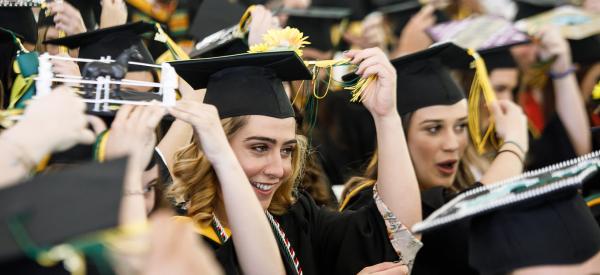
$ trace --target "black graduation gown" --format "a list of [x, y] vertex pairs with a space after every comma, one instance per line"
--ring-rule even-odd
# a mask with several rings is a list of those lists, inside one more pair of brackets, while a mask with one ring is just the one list
[[[347, 274], [355, 275], [365, 267], [388, 261], [394, 262], [399, 259], [389, 240], [385, 224], [373, 200], [359, 209], [341, 213], [317, 206], [310, 196], [301, 191], [296, 202], [283, 216], [274, 216], [281, 226], [295, 251], [304, 274]], [[208, 238], [204, 238], [215, 251], [218, 260], [227, 274], [241, 274], [235, 252], [232, 237], [221, 246]], [[285, 248], [279, 247], [287, 273], [293, 275], [293, 267], [287, 263], [285, 256]]]
[[[423, 246], [416, 256], [411, 275], [459, 274], [464, 275], [479, 274], [469, 266], [468, 257], [468, 245], [469, 221], [466, 220], [424, 233], [421, 240]], [[436, 187], [421, 192], [423, 218], [425, 218], [457, 195], [441, 187]], [[373, 188], [367, 187], [356, 193], [348, 202], [344, 210], [345, 211], [357, 209], [373, 201]]]
[[529, 150], [527, 157], [525, 168], [526, 171], [538, 169], [550, 165], [578, 157], [575, 151], [564, 126], [557, 114], [554, 114], [547, 123], [541, 135], [538, 139], [534, 139], [530, 134], [529, 143]]

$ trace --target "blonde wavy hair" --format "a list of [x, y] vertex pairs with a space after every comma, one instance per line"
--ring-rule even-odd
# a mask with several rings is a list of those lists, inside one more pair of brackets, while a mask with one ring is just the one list
[[[217, 176], [212, 166], [201, 150], [199, 141], [195, 135], [192, 143], [177, 152], [173, 170], [175, 182], [167, 192], [167, 196], [178, 202], [184, 202], [187, 206], [187, 215], [199, 224], [204, 224], [210, 221], [216, 206], [222, 204], [221, 191]], [[292, 154], [292, 171], [290, 175], [276, 191], [268, 208], [269, 212], [278, 215], [284, 214], [295, 201], [295, 190], [302, 177], [307, 144], [305, 136], [296, 135], [297, 145]], [[248, 116], [241, 116], [222, 119], [221, 123], [228, 139], [247, 124]]]

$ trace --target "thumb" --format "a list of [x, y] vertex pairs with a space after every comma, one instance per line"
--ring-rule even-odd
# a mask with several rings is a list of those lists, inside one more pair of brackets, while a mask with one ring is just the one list
[[91, 144], [95, 141], [96, 137], [92, 131], [88, 129], [83, 129], [78, 138], [77, 141], [82, 144]]

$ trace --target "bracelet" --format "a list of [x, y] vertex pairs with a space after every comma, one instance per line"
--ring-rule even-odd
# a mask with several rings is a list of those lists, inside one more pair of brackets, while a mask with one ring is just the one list
[[142, 196], [146, 193], [142, 190], [124, 190], [123, 192], [123, 196], [135, 196], [142, 195]]
[[498, 155], [502, 154], [500, 153], [508, 152], [514, 155], [518, 158], [522, 165], [524, 164], [524, 161], [522, 157], [516, 152], [512, 150], [506, 149], [505, 150], [501, 150], [496, 154]]
[[572, 65], [568, 69], [563, 72], [551, 72], [553, 71], [548, 72], [549, 77], [552, 79], [560, 79], [565, 77], [571, 74], [576, 71], [576, 67]]
[[518, 148], [523, 155], [527, 154], [526, 153], [524, 149], [516, 142], [508, 140], [506, 141], [504, 141], [501, 147], [507, 144], [512, 144]]

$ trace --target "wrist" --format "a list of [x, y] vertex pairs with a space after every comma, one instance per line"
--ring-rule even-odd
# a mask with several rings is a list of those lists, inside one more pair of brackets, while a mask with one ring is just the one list
[[42, 138], [42, 136], [37, 133], [39, 131], [28, 131], [32, 129], [21, 123], [18, 124], [4, 132], [1, 137], [22, 153], [28, 159], [35, 164], [34, 166], [41, 161], [43, 157], [52, 151], [53, 142], [49, 141], [48, 136]]
[[548, 74], [551, 79], [556, 80], [564, 78], [571, 75], [576, 71], [576, 67], [573, 65], [569, 65], [571, 66], [561, 66], [558, 68], [553, 68]]

